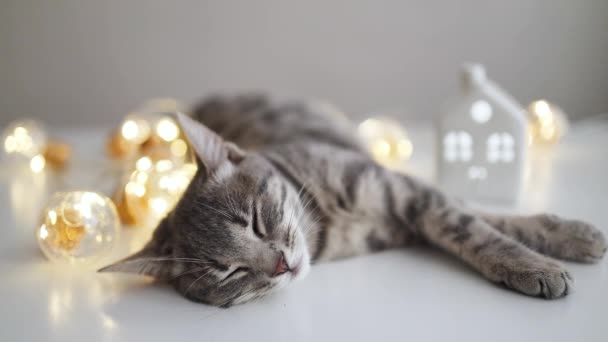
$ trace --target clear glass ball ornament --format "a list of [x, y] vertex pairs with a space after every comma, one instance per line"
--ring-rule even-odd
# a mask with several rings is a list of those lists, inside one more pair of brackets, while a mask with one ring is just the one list
[[28, 162], [34, 158], [43, 154], [48, 141], [46, 132], [42, 124], [37, 121], [28, 119], [12, 121], [3, 131], [2, 138], [4, 157]]
[[154, 162], [150, 157], [142, 157], [136, 163], [136, 168], [130, 175], [124, 187], [124, 200], [120, 205], [125, 206], [120, 208], [124, 216], [127, 215], [132, 223], [149, 227], [155, 226], [177, 203], [188, 186], [197, 169], [196, 165], [191, 163], [176, 165], [170, 160], [161, 160]]
[[392, 119], [384, 117], [374, 117], [361, 122], [358, 127], [358, 133], [363, 142], [374, 159], [379, 163], [390, 168], [398, 168], [404, 164], [411, 156], [413, 151], [413, 145], [405, 129], [396, 121]]
[[43, 212], [40, 225], [37, 230], [36, 234], [39, 245], [44, 254], [52, 261], [65, 262], [70, 263], [92, 261], [110, 251], [116, 242], [119, 229], [119, 220], [116, 208], [110, 199], [95, 192], [79, 191], [54, 193]]
[[145, 103], [137, 110], [125, 117], [116, 131], [111, 137], [108, 144], [111, 155], [117, 158], [129, 161], [134, 160], [142, 156], [147, 156], [155, 160], [169, 159], [175, 164], [184, 164], [191, 161], [191, 154], [183, 132], [175, 120], [172, 114], [181, 111], [179, 103], [173, 99], [154, 99]]

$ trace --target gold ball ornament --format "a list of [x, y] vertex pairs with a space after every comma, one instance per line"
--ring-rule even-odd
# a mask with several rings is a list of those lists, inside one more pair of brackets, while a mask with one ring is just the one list
[[569, 128], [567, 116], [563, 110], [556, 105], [544, 100], [539, 100], [531, 103], [528, 107], [528, 117], [530, 125], [530, 142], [534, 144], [549, 145], [553, 145], [560, 141], [567, 132]]
[[360, 123], [358, 127], [358, 133], [363, 142], [374, 159], [379, 163], [390, 168], [398, 168], [404, 164], [411, 156], [413, 152], [413, 145], [404, 128], [396, 121], [392, 119], [384, 117], [376, 117], [367, 119]]
[[71, 157], [72, 151], [71, 146], [66, 143], [55, 141], [50, 141], [45, 147], [43, 154], [42, 154], [44, 158], [46, 163], [55, 169], [60, 170], [64, 169], [68, 162]]
[[119, 229], [119, 220], [115, 206], [109, 198], [94, 192], [78, 191], [54, 193], [43, 212], [40, 224], [36, 232], [37, 240], [42, 251], [52, 261], [72, 263], [92, 261], [110, 251], [115, 243]]

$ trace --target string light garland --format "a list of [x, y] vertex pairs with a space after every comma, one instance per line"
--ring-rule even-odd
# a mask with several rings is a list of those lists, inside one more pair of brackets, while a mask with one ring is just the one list
[[528, 107], [528, 116], [530, 124], [530, 142], [535, 144], [550, 145], [558, 143], [568, 131], [569, 125], [567, 117], [564, 111], [556, 105], [544, 100], [538, 100], [531, 103]]
[[110, 250], [116, 241], [119, 230], [119, 221], [116, 208], [110, 199], [98, 193], [82, 191], [56, 192], [51, 198], [42, 214], [41, 223], [36, 232], [37, 240], [42, 251], [52, 261], [73, 263], [78, 262], [92, 261]]
[[373, 117], [365, 120], [358, 125], [358, 133], [374, 159], [379, 163], [390, 168], [397, 168], [403, 165], [411, 156], [413, 152], [413, 145], [404, 128], [396, 121], [392, 119], [384, 117]]

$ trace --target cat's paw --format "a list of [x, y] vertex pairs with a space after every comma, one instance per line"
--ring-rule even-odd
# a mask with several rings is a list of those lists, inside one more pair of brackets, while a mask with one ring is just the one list
[[608, 248], [608, 244], [604, 235], [601, 231], [591, 225], [581, 221], [575, 220], [565, 220], [553, 215], [544, 215], [541, 220], [547, 232], [547, 234], [553, 242], [553, 251], [556, 257], [568, 260], [591, 263], [599, 261], [605, 254]]
[[567, 270], [560, 265], [550, 260], [543, 258], [537, 258], [529, 260], [523, 260], [519, 262], [513, 263], [503, 269], [501, 278], [504, 284], [508, 287], [528, 295], [542, 297], [549, 299], [553, 299], [566, 296], [572, 289], [573, 280]]

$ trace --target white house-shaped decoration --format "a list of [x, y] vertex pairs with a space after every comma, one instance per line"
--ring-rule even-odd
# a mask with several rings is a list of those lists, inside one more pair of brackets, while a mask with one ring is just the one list
[[527, 123], [524, 110], [514, 99], [486, 77], [485, 69], [479, 65], [468, 65], [463, 68], [462, 77], [462, 90], [459, 97], [449, 106], [437, 122], [438, 140], [437, 168], [438, 181], [443, 190], [453, 195], [469, 199], [508, 202], [517, 201], [523, 182], [525, 156], [527, 145]]

